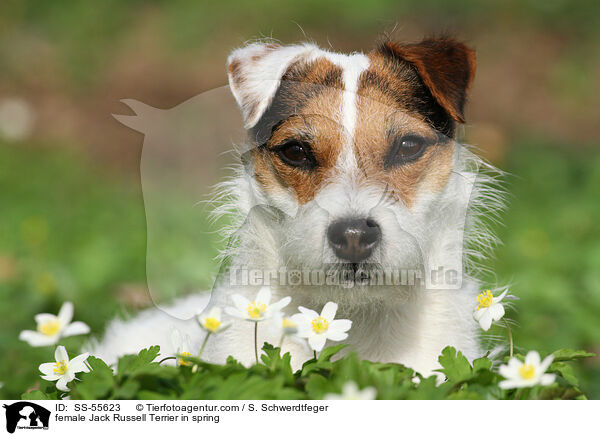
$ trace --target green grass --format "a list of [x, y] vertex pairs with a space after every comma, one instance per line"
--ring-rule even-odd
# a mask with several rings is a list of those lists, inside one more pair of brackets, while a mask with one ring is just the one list
[[[46, 348], [32, 348], [16, 338], [21, 330], [34, 328], [33, 315], [42, 312], [56, 312], [64, 300], [74, 301], [76, 319], [88, 323], [95, 333], [101, 332], [107, 320], [116, 315], [133, 310], [120, 299], [119, 287], [127, 283], [144, 284], [146, 232], [144, 210], [139, 182], [98, 168], [92, 162], [72, 153], [46, 147], [0, 145], [0, 287], [2, 328], [0, 332], [0, 381], [4, 382], [0, 397], [16, 398], [39, 381], [38, 364], [50, 360], [52, 353]], [[579, 150], [524, 140], [514, 144], [505, 169], [514, 175], [508, 178], [510, 206], [499, 232], [505, 245], [497, 251], [497, 258], [489, 262], [500, 283], [513, 283], [512, 291], [522, 299], [508, 315], [519, 324], [514, 330], [516, 344], [524, 350], [534, 349], [546, 354], [561, 348], [584, 349], [597, 352], [600, 347], [600, 332], [597, 321], [600, 311], [600, 201], [600, 154], [586, 149]], [[178, 195], [165, 192], [166, 227], [177, 225], [183, 230], [173, 238], [162, 232], [157, 249], [179, 254], [185, 263], [172, 285], [183, 293], [198, 287], [210, 287], [210, 278], [217, 266], [212, 260], [218, 245], [216, 236], [205, 232], [193, 234], [195, 228], [209, 228], [199, 216], [172, 213], [184, 200]], [[575, 366], [582, 390], [591, 398], [600, 398], [600, 373], [596, 359], [587, 359]], [[77, 337], [65, 340], [66, 348], [75, 350], [85, 339]], [[187, 233], [198, 237], [196, 245], [184, 239]], [[499, 328], [492, 333], [504, 335]]]

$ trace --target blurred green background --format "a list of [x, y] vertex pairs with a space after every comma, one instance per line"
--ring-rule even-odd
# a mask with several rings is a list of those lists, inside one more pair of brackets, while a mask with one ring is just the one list
[[[509, 316], [516, 321], [515, 338], [517, 346], [547, 352], [560, 348], [581, 348], [600, 353], [600, 138], [598, 134], [600, 87], [600, 2], [556, 0], [492, 1], [403, 0], [274, 2], [263, 0], [242, 3], [182, 0], [160, 1], [107, 0], [102, 2], [5, 0], [0, 6], [0, 383], [0, 397], [16, 398], [38, 380], [37, 365], [50, 359], [54, 350], [30, 347], [16, 339], [20, 330], [34, 328], [34, 313], [56, 312], [65, 299], [75, 302], [75, 318], [86, 322], [99, 334], [109, 318], [152, 305], [145, 284], [146, 225], [139, 176], [139, 162], [143, 136], [115, 122], [110, 113], [129, 113], [118, 100], [131, 97], [160, 108], [170, 108], [202, 92], [226, 84], [225, 60], [230, 50], [253, 38], [271, 36], [286, 43], [309, 39], [340, 51], [369, 50], [380, 36], [387, 33], [399, 40], [416, 40], [425, 35], [450, 31], [474, 46], [478, 54], [478, 70], [467, 111], [468, 124], [460, 132], [465, 141], [478, 146], [481, 154], [506, 172], [510, 204], [498, 231], [504, 243], [487, 265], [495, 272], [484, 278], [490, 283], [511, 283], [513, 292], [521, 298]], [[207, 229], [198, 236], [197, 249], [178, 252], [178, 239], [164, 238], [160, 246], [179, 254], [191, 268], [185, 268], [181, 278], [181, 293], [209, 287], [217, 264], [213, 259], [221, 242], [207, 222], [171, 212], [164, 219], [181, 229]], [[584, 391], [592, 398], [600, 398], [600, 359], [587, 359], [576, 368]], [[206, 187], [220, 178], [213, 150], [199, 164], [198, 174], [206, 174]], [[178, 195], [165, 191], [165, 211], [178, 211]], [[66, 347], [75, 349], [85, 338], [68, 338]], [[229, 143], [217, 144], [217, 152], [231, 148]], [[491, 333], [505, 335], [501, 328]]]

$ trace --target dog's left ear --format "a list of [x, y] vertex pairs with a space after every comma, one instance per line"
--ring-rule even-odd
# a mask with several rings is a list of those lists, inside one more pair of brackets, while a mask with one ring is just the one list
[[385, 55], [400, 58], [414, 66], [424, 83], [440, 106], [457, 122], [464, 123], [465, 121], [463, 112], [467, 94], [474, 77], [476, 66], [476, 59], [474, 50], [462, 43], [450, 38], [428, 38], [418, 43], [410, 44], [400, 44], [392, 42], [384, 42], [379, 49]]
[[299, 61], [308, 61], [318, 56], [318, 47], [311, 44], [302, 44], [286, 46], [270, 43], [254, 43], [244, 47], [234, 50], [228, 58], [228, 75], [230, 88], [243, 113], [245, 129], [250, 129], [255, 126], [270, 105], [276, 92], [280, 86], [282, 77], [290, 65]]

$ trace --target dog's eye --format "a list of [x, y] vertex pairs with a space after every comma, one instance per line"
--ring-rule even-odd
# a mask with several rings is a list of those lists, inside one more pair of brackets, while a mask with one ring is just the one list
[[317, 165], [308, 145], [298, 141], [289, 141], [285, 143], [277, 146], [275, 150], [283, 162], [294, 167], [311, 168]]
[[386, 159], [386, 166], [390, 167], [392, 166], [399, 165], [413, 161], [419, 158], [423, 153], [427, 145], [427, 141], [426, 138], [416, 135], [406, 135], [394, 141], [393, 145]]

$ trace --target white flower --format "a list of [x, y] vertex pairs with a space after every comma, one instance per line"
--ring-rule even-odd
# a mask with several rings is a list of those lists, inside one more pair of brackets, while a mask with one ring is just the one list
[[478, 305], [473, 314], [474, 319], [478, 322], [483, 330], [486, 331], [490, 328], [493, 321], [498, 321], [504, 316], [505, 312], [504, 308], [501, 302], [508, 292], [508, 288], [497, 297], [494, 297], [490, 290], [486, 290], [477, 296]]
[[209, 333], [218, 333], [228, 328], [229, 326], [222, 323], [221, 316], [221, 308], [217, 307], [213, 307], [206, 315], [197, 315], [196, 319], [199, 324], [201, 328]]
[[42, 378], [49, 381], [57, 381], [56, 386], [58, 390], [65, 391], [70, 391], [66, 384], [75, 379], [75, 374], [79, 372], [87, 372], [89, 371], [85, 363], [90, 353], [84, 353], [69, 360], [67, 352], [64, 346], [57, 346], [55, 353], [55, 358], [56, 362], [44, 363], [39, 366], [39, 370], [44, 374]]
[[271, 295], [270, 287], [264, 286], [258, 292], [253, 302], [241, 295], [237, 294], [232, 295], [234, 306], [225, 308], [225, 312], [232, 316], [243, 319], [256, 322], [268, 319], [279, 314], [282, 308], [288, 305], [291, 300], [289, 296], [282, 299], [270, 305]]
[[181, 333], [181, 331], [175, 328], [174, 328], [171, 335], [171, 339], [172, 343], [176, 350], [177, 362], [176, 360], [178, 366], [188, 366], [192, 363], [188, 361], [181, 357], [192, 356], [191, 350], [190, 339], [189, 335]]
[[324, 396], [323, 400], [374, 400], [377, 395], [377, 390], [373, 387], [367, 387], [362, 390], [359, 390], [355, 382], [351, 381], [347, 381], [342, 388], [342, 394], [328, 394]]
[[297, 324], [298, 328], [297, 337], [308, 338], [308, 343], [313, 350], [318, 352], [322, 350], [327, 339], [334, 341], [341, 341], [348, 337], [347, 331], [351, 328], [352, 322], [349, 320], [334, 320], [338, 305], [332, 302], [328, 302], [324, 306], [320, 315], [315, 311], [302, 307], [298, 308], [301, 313], [296, 314], [291, 317], [292, 321]]
[[88, 325], [82, 322], [77, 321], [71, 323], [73, 315], [73, 304], [70, 302], [65, 302], [57, 315], [43, 313], [35, 315], [35, 320], [37, 324], [37, 331], [25, 330], [20, 333], [19, 339], [28, 342], [30, 345], [35, 347], [53, 345], [57, 343], [63, 337], [90, 333], [90, 329]]
[[524, 363], [514, 357], [509, 360], [508, 365], [501, 365], [498, 372], [507, 379], [499, 382], [499, 387], [503, 389], [508, 389], [524, 387], [528, 387], [536, 385], [550, 385], [555, 379], [555, 374], [546, 374], [545, 372], [553, 361], [553, 356], [550, 355], [540, 362], [540, 354], [536, 351], [531, 351], [526, 355]]
[[298, 331], [298, 327], [296, 323], [290, 318], [286, 317], [282, 317], [280, 322], [280, 326], [283, 333], [283, 334], [288, 335], [292, 335], [297, 333]]

